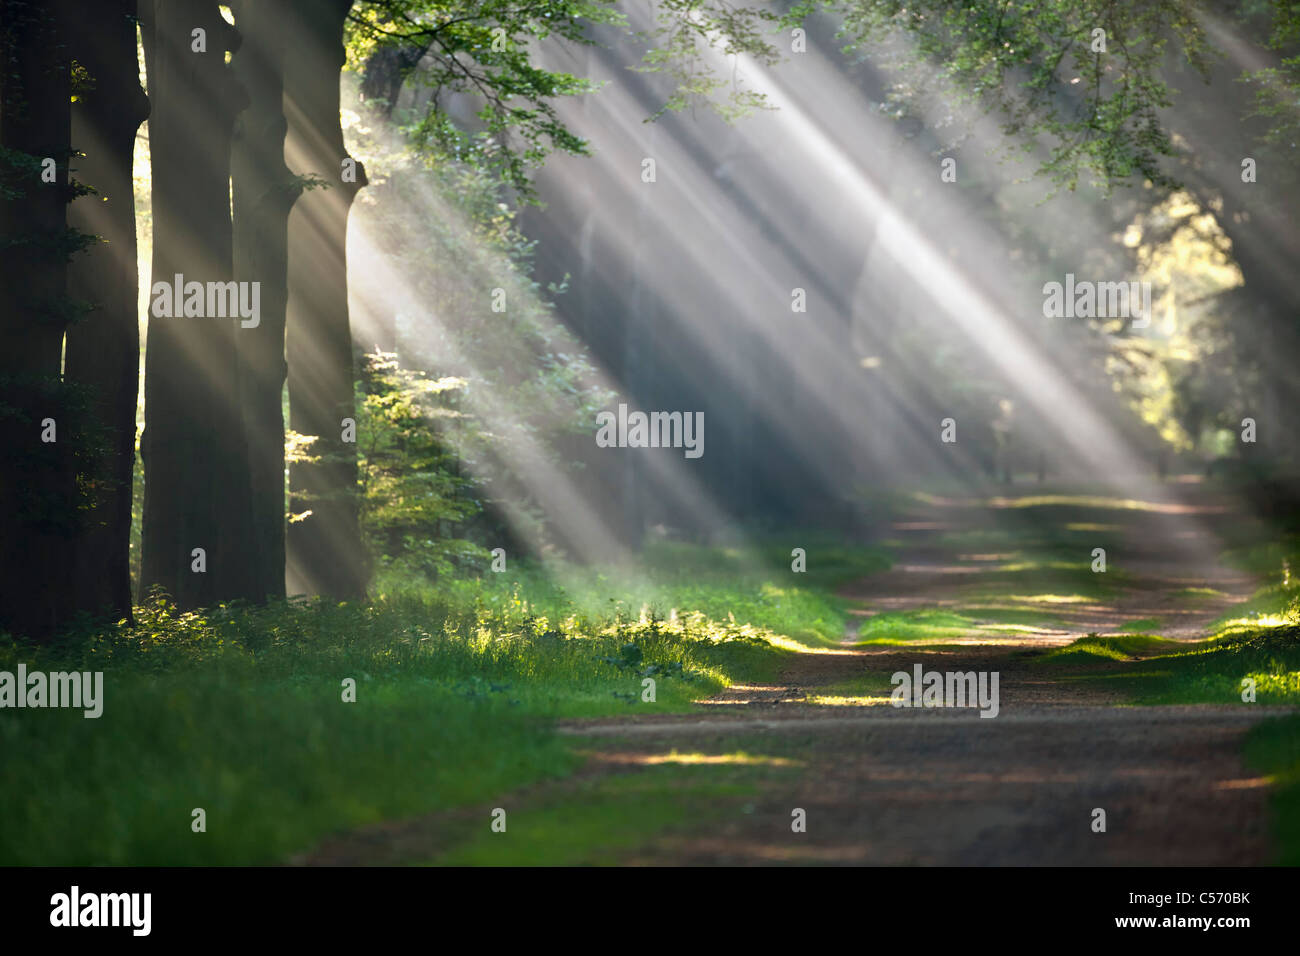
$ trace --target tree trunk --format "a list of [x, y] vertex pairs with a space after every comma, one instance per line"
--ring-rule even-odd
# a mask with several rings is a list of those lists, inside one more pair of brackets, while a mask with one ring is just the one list
[[84, 156], [74, 161], [75, 178], [97, 191], [74, 202], [69, 211], [70, 225], [102, 239], [71, 263], [68, 294], [94, 304], [95, 310], [88, 319], [71, 327], [67, 335], [65, 374], [68, 382], [86, 386], [91, 392], [92, 409], [108, 443], [102, 477], [76, 549], [74, 568], [77, 608], [116, 619], [131, 617], [130, 539], [139, 365], [138, 278], [132, 170], [134, 143], [139, 124], [148, 117], [148, 100], [140, 87], [135, 24], [136, 0], [102, 0], [85, 8], [70, 24], [72, 55], [91, 77], [94, 86], [80, 94], [72, 109], [72, 144]]
[[[70, 62], [64, 5], [0, 0], [0, 53], [6, 66], [0, 75], [0, 183], [5, 189], [0, 211], [0, 327], [0, 465], [0, 630], [37, 638], [50, 638], [66, 623], [70, 610], [71, 552], [78, 502], [72, 451], [77, 429], [69, 414], [61, 375], [62, 345], [71, 305], [66, 296], [67, 262], [75, 241], [66, 224], [70, 143]], [[42, 160], [54, 162], [52, 182], [42, 181]]]
[[297, 202], [289, 220], [289, 296], [286, 345], [291, 429], [318, 438], [309, 451], [316, 460], [290, 464], [291, 509], [297, 519], [289, 525], [287, 585], [291, 593], [318, 594], [347, 599], [365, 596], [366, 572], [358, 516], [356, 444], [343, 439], [344, 420], [355, 420], [353, 353], [348, 307], [346, 241], [348, 215], [356, 192], [366, 184], [364, 169], [346, 155], [340, 123], [339, 73], [344, 63], [343, 26], [353, 0], [319, 0], [302, 4], [286, 63], [285, 84], [289, 131], [286, 154], [290, 168], [298, 175], [310, 174], [324, 180], [327, 188], [311, 190]]
[[237, 330], [236, 343], [241, 379], [241, 411], [249, 448], [253, 548], [249, 555], [250, 573], [259, 596], [285, 596], [285, 434], [282, 397], [287, 371], [285, 359], [285, 328], [288, 291], [288, 224], [290, 212], [301, 191], [283, 158], [287, 125], [284, 113], [284, 56], [292, 24], [285, 0], [245, 0], [231, 5], [243, 40], [232, 65], [251, 102], [235, 125], [232, 158], [234, 268], [236, 280], [261, 282], [261, 315], [258, 327]]
[[[261, 598], [247, 569], [253, 549], [247, 447], [243, 434], [235, 339], [250, 329], [238, 327], [240, 319], [211, 317], [204, 308], [204, 316], [150, 316], [147, 337], [145, 393], [146, 426], [141, 445], [145, 471], [142, 587], [161, 586], [183, 609], [208, 605], [232, 598]], [[153, 181], [154, 249], [150, 303], [169, 295], [178, 274], [184, 283], [231, 282], [230, 145], [234, 118], [247, 101], [223, 58], [237, 43], [237, 34], [209, 0], [155, 0], [145, 5], [151, 15], [147, 70], [152, 111], [150, 126]], [[198, 31], [203, 31], [204, 49], [197, 51]]]

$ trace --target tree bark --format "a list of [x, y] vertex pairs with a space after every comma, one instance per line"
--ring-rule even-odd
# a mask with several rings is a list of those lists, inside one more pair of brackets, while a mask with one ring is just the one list
[[289, 294], [286, 346], [291, 429], [318, 438], [310, 450], [316, 460], [290, 464], [291, 511], [296, 515], [287, 532], [289, 592], [318, 594], [346, 600], [365, 596], [366, 570], [358, 518], [356, 445], [343, 439], [344, 419], [356, 420], [353, 354], [348, 306], [346, 240], [348, 217], [356, 192], [367, 183], [362, 164], [348, 165], [354, 175], [345, 175], [346, 152], [340, 122], [339, 77], [345, 58], [342, 29], [353, 0], [315, 0], [298, 6], [299, 20], [286, 62], [285, 84], [289, 134], [286, 155], [290, 168], [298, 175], [312, 174], [325, 181], [326, 188], [309, 190], [297, 203], [289, 219]]
[[[0, 458], [0, 629], [40, 639], [52, 637], [66, 622], [71, 611], [71, 547], [75, 532], [78, 500], [72, 452], [76, 428], [67, 411], [67, 392], [61, 381], [62, 343], [71, 307], [66, 295], [67, 263], [74, 239], [67, 227], [71, 76], [66, 6], [22, 0], [0, 0], [0, 51], [5, 67], [0, 73], [0, 141], [4, 194], [0, 213], [0, 325]], [[53, 159], [56, 172], [52, 182], [42, 181], [42, 160]], [[46, 420], [54, 420], [54, 441], [42, 441]]]
[[234, 267], [236, 280], [261, 282], [261, 318], [258, 327], [237, 330], [236, 343], [241, 376], [241, 411], [249, 448], [252, 529], [254, 537], [249, 569], [258, 595], [283, 598], [285, 591], [285, 431], [282, 398], [286, 378], [285, 335], [288, 288], [288, 224], [290, 212], [301, 191], [284, 158], [287, 123], [284, 113], [284, 59], [292, 22], [285, 0], [244, 0], [231, 5], [243, 42], [232, 62], [235, 72], [249, 97], [250, 105], [239, 117], [235, 127], [232, 156]]
[[65, 379], [90, 388], [93, 411], [109, 442], [102, 476], [74, 554], [75, 606], [90, 613], [119, 619], [131, 616], [130, 543], [139, 365], [138, 278], [132, 167], [137, 127], [148, 117], [148, 101], [139, 83], [135, 17], [137, 0], [102, 0], [85, 8], [70, 24], [72, 55], [89, 74], [94, 86], [80, 94], [72, 109], [72, 144], [84, 156], [74, 161], [76, 178], [97, 191], [74, 202], [69, 211], [69, 224], [102, 240], [72, 262], [69, 277], [69, 295], [94, 303], [92, 315], [67, 331]]
[[[253, 549], [247, 447], [243, 434], [235, 337], [250, 330], [238, 327], [239, 318], [157, 316], [150, 314], [147, 338], [145, 393], [146, 428], [141, 442], [145, 474], [142, 588], [163, 587], [181, 608], [204, 606], [235, 598], [260, 598], [247, 566]], [[232, 126], [246, 99], [225, 62], [224, 53], [237, 47], [238, 35], [209, 0], [152, 0], [147, 72], [152, 111], [150, 129], [153, 181], [154, 244], [151, 305], [160, 282], [169, 289], [179, 274], [185, 284], [232, 281], [232, 236], [229, 183]], [[204, 30], [205, 50], [196, 51], [196, 30]], [[204, 570], [200, 570], [196, 549], [203, 550]]]

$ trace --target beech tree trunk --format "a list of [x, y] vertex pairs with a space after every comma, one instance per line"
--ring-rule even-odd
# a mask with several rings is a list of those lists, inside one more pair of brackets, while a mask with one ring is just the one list
[[285, 100], [289, 129], [286, 157], [290, 168], [298, 175], [313, 175], [324, 181], [325, 188], [311, 189], [296, 204], [289, 218], [289, 294], [286, 346], [291, 429], [317, 438], [310, 451], [314, 461], [290, 463], [291, 520], [287, 537], [289, 592], [351, 599], [365, 596], [366, 566], [359, 527], [356, 445], [344, 439], [345, 421], [356, 419], [352, 341], [348, 305], [346, 237], [349, 212], [356, 193], [366, 182], [364, 169], [346, 154], [340, 122], [339, 73], [345, 61], [343, 26], [353, 0], [314, 0], [297, 5], [299, 19], [286, 61]]
[[92, 87], [82, 91], [72, 109], [72, 146], [85, 155], [73, 161], [75, 178], [96, 191], [75, 201], [69, 209], [69, 224], [102, 240], [72, 261], [69, 276], [69, 295], [94, 304], [90, 316], [70, 328], [66, 337], [65, 380], [90, 389], [91, 409], [108, 445], [93, 503], [76, 546], [74, 569], [77, 607], [93, 614], [129, 619], [132, 605], [129, 559], [139, 364], [138, 277], [132, 169], [134, 144], [139, 125], [148, 117], [148, 101], [140, 86], [135, 23], [136, 0], [100, 0], [83, 8], [70, 24], [72, 55], [91, 77]]
[[70, 62], [65, 5], [15, 0], [0, 0], [0, 53], [5, 67], [0, 74], [0, 184], [4, 188], [0, 211], [0, 342], [0, 525], [0, 629], [39, 639], [55, 635], [71, 613], [71, 554], [76, 525], [78, 501], [72, 450], [76, 429], [61, 379], [62, 341], [72, 309], [66, 295], [67, 262], [76, 245], [66, 221], [69, 191], [67, 161], [70, 154]]
[[[145, 473], [142, 586], [162, 586], [182, 609], [211, 605], [231, 598], [262, 598], [249, 570], [253, 545], [247, 448], [243, 432], [235, 336], [250, 332], [235, 318], [184, 316], [160, 317], [150, 314], [147, 338], [145, 393], [146, 428], [141, 442]], [[210, 0], [152, 0], [146, 56], [149, 92], [153, 108], [150, 120], [154, 223], [152, 301], [160, 288], [168, 294], [178, 274], [184, 284], [232, 281], [232, 233], [229, 192], [231, 135], [235, 116], [247, 102], [224, 57], [237, 46], [238, 36]]]
[[236, 279], [261, 282], [261, 318], [258, 327], [237, 330], [236, 343], [241, 381], [240, 407], [249, 449], [252, 530], [254, 537], [249, 569], [259, 596], [285, 596], [285, 431], [282, 396], [286, 378], [285, 343], [289, 214], [301, 191], [283, 158], [287, 125], [284, 113], [284, 58], [293, 23], [285, 0], [242, 0], [231, 5], [243, 44], [231, 63], [251, 103], [236, 121], [232, 154], [234, 265]]

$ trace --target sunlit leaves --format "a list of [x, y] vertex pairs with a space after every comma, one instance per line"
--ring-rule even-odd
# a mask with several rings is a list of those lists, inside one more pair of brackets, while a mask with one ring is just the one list
[[[430, 92], [428, 106], [410, 120], [414, 144], [490, 169], [502, 180], [526, 196], [532, 191], [528, 173], [551, 151], [583, 153], [586, 145], [559, 121], [552, 99], [591, 92], [595, 86], [570, 74], [539, 69], [533, 62], [533, 41], [555, 34], [577, 43], [589, 42], [586, 34], [591, 25], [622, 20], [609, 3], [550, 0], [541, 3], [475, 2], [468, 0], [370, 0], [357, 5], [350, 17], [347, 40], [350, 66], [359, 73], [381, 46], [401, 50], [402, 78]], [[448, 96], [465, 93], [478, 100], [482, 130], [472, 134], [450, 119], [445, 111]]]
[[[782, 57], [772, 40], [777, 31], [800, 24], [813, 5], [801, 2], [784, 14], [762, 6], [735, 5], [715, 0], [659, 0], [654, 4], [655, 26], [638, 34], [648, 47], [639, 71], [662, 74], [672, 79], [672, 89], [663, 105], [650, 118], [703, 104], [730, 121], [767, 105], [763, 94], [747, 88], [732, 70], [738, 57], [744, 55], [765, 66], [776, 64]], [[711, 53], [727, 58], [726, 69], [720, 68]]]
[[[1158, 113], [1170, 104], [1170, 91], [1162, 72], [1171, 43], [1196, 69], [1206, 68], [1206, 43], [1192, 0], [1167, 0], [1151, 3], [1140, 0], [1068, 0], [1031, 4], [989, 0], [959, 6], [935, 0], [904, 3], [893, 0], [831, 0], [846, 15], [845, 37], [854, 43], [891, 37], [896, 38], [894, 65], [901, 71], [899, 90], [907, 100], [908, 85], [917, 85], [917, 70], [935, 70], [946, 84], [945, 91], [1002, 115], [1005, 133], [1031, 141], [1044, 136], [1051, 154], [1040, 170], [1058, 187], [1075, 189], [1081, 175], [1089, 172], [1102, 189], [1142, 179], [1171, 187], [1174, 183], [1163, 160], [1175, 151]], [[1105, 53], [1093, 51], [1094, 30], [1104, 30], [1108, 45]]]

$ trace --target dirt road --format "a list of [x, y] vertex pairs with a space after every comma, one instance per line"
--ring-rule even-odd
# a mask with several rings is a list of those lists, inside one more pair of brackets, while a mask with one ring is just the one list
[[[623, 845], [594, 855], [601, 862], [651, 864], [1251, 865], [1271, 862], [1266, 782], [1245, 770], [1240, 756], [1242, 736], [1271, 709], [1256, 706], [1134, 707], [1089, 681], [1068, 681], [1033, 658], [1083, 635], [1149, 631], [1185, 640], [1203, 637], [1210, 622], [1254, 590], [1256, 581], [1219, 563], [1222, 528], [1240, 520], [1203, 492], [1173, 488], [1163, 501], [1091, 503], [1007, 499], [1003, 504], [930, 499], [887, 529], [898, 559], [892, 569], [846, 586], [853, 610], [844, 645], [793, 655], [779, 682], [733, 687], [684, 714], [568, 722], [560, 728], [588, 758], [579, 775], [500, 798], [523, 821], [559, 811], [565, 834], [580, 834], [584, 815], [600, 812], [622, 824]], [[489, 808], [476, 808], [369, 828], [328, 842], [298, 863], [436, 862], [471, 827], [480, 831]], [[890, 674], [923, 671], [998, 673], [998, 716], [987, 719], [971, 708], [900, 708], [889, 705]], [[626, 793], [664, 764], [699, 764], [708, 780], [726, 779], [720, 767], [745, 766], [745, 796], [721, 788], [693, 796], [674, 779], [649, 799], [673, 805], [686, 824], [654, 825], [654, 804], [626, 802]], [[876, 616], [886, 639], [907, 613], [936, 610], [960, 615], [940, 640], [855, 646], [860, 623]], [[1107, 549], [1109, 579], [1091, 577], [1093, 545]]]
[[[683, 834], [628, 855], [628, 862], [727, 864], [778, 862], [865, 864], [1249, 865], [1269, 862], [1265, 782], [1244, 770], [1239, 756], [1242, 733], [1270, 711], [1254, 707], [1128, 707], [1085, 683], [1055, 681], [1025, 653], [1092, 633], [1123, 633], [1127, 621], [1159, 619], [1159, 634], [1186, 639], [1203, 636], [1208, 623], [1255, 588], [1248, 576], [1218, 564], [1214, 521], [1228, 519], [1217, 505], [1169, 501], [1149, 510], [1123, 512], [1107, 528], [1112, 561], [1125, 572], [1122, 585], [1106, 599], [1060, 602], [1049, 626], [940, 644], [852, 648], [797, 656], [778, 685], [734, 688], [701, 706], [699, 714], [618, 723], [593, 722], [565, 729], [592, 742], [594, 759], [625, 766], [658, 753], [741, 751], [801, 762], [803, 770], [704, 833]], [[893, 570], [857, 582], [843, 592], [855, 602], [858, 620], [881, 612], [933, 608], [966, 608], [987, 596], [986, 577], [1004, 572], [1013, 555], [955, 549], [952, 542], [1000, 524], [999, 511], [939, 500], [891, 528], [902, 555]], [[1000, 672], [1000, 708], [996, 719], [981, 718], [976, 710], [894, 708], [878, 693], [856, 697], [821, 696], [818, 689], [877, 674], [880, 682], [919, 663], [927, 670]], [[794, 808], [806, 811], [806, 833], [791, 832]], [[1096, 832], [1097, 809], [1105, 811], [1105, 832]]]

